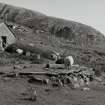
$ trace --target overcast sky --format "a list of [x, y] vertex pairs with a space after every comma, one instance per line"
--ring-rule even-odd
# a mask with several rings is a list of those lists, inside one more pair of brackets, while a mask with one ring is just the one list
[[47, 15], [52, 16], [58, 17], [70, 20], [72, 20], [83, 23], [89, 25], [90, 25], [102, 32], [104, 35], [105, 33], [105, 11], [104, 13], [105, 7], [105, 0], [0, 0], [0, 2], [2, 2], [18, 6], [27, 8], [44, 13]]

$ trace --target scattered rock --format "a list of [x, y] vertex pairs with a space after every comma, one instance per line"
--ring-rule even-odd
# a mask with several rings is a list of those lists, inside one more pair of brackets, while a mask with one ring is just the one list
[[91, 89], [87, 87], [85, 87], [81, 89], [84, 91], [89, 91]]
[[31, 56], [31, 54], [28, 50], [28, 52], [26, 52], [26, 56], [29, 57]]
[[23, 50], [22, 49], [18, 49], [15, 51], [19, 54], [23, 54]]
[[29, 46], [34, 47], [34, 44], [33, 43], [29, 43]]
[[81, 78], [80, 77], [79, 82], [80, 86], [84, 86], [85, 84], [84, 80]]
[[31, 94], [30, 100], [31, 99], [32, 101], [36, 101], [37, 97], [37, 94], [35, 89]]
[[45, 92], [50, 92], [52, 90], [48, 88], [47, 89], [46, 87]]
[[102, 79], [98, 77], [95, 77], [94, 80], [96, 80], [98, 82], [102, 82]]

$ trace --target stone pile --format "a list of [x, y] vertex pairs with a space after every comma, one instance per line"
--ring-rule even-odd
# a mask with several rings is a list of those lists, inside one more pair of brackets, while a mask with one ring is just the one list
[[80, 69], [79, 71], [75, 71], [75, 70], [71, 72], [65, 73], [59, 73], [59, 74], [55, 76], [51, 76], [50, 79], [50, 80], [52, 84], [52, 86], [64, 86], [68, 85], [72, 87], [70, 88], [77, 88], [81, 87], [88, 86], [90, 82], [94, 79], [95, 75], [94, 71], [92, 70], [94, 69], [86, 68], [82, 69], [84, 68]]

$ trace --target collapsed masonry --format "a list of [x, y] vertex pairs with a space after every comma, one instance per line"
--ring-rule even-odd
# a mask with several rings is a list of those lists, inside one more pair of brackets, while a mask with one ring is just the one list
[[95, 74], [94, 70], [91, 68], [83, 67], [79, 67], [79, 68], [75, 70], [76, 69], [73, 70], [60, 73], [59, 74], [55, 76], [51, 76], [50, 79], [52, 83], [53, 86], [58, 85], [59, 86], [63, 86], [68, 85], [72, 87], [73, 88], [77, 88], [85, 86], [88, 86], [90, 82], [94, 80]]
[[[32, 77], [28, 80], [34, 83], [39, 82], [42, 84], [46, 84], [47, 85], [49, 84], [53, 86], [54, 87], [63, 87], [68, 85], [69, 86], [72, 88], [78, 88], [86, 86], [88, 86], [90, 82], [94, 80], [95, 76], [95, 73], [93, 69], [92, 68], [82, 67], [76, 68], [78, 67], [74, 68], [76, 67], [72, 68], [73, 69], [69, 71], [65, 70], [58, 72], [56, 70], [52, 71], [50, 70], [46, 72], [38, 73], [34, 73], [34, 75], [32, 74], [34, 76], [30, 76]], [[48, 76], [47, 77], [47, 79], [44, 78], [42, 79], [38, 77], [38, 79], [36, 75], [41, 75], [39, 76], [44, 75]]]
[[92, 68], [85, 67], [81, 66], [83, 67], [77, 66], [79, 67], [74, 67], [70, 70], [69, 71], [67, 70], [61, 70], [59, 71], [58, 69], [54, 70], [53, 68], [53, 72], [50, 68], [48, 69], [46, 70], [48, 71], [38, 72], [25, 72], [19, 69], [29, 68], [27, 67], [22, 67], [18, 66], [20, 67], [15, 66], [14, 68], [14, 72], [12, 74], [10, 73], [6, 76], [12, 77], [10, 76], [15, 77], [13, 76], [18, 77], [18, 76], [21, 77], [27, 76], [28, 80], [28, 82], [33, 83], [37, 83], [42, 85], [46, 85], [50, 86], [49, 85], [53, 87], [63, 87], [68, 86], [72, 88], [73, 89], [83, 87], [88, 87], [91, 81], [95, 80], [96, 79], [95, 72]]

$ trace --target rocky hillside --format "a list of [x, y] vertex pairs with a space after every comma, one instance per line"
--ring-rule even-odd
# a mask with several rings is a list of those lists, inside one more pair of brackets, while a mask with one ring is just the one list
[[[49, 50], [53, 51], [54, 50], [66, 55], [70, 54], [74, 56], [75, 60], [75, 62], [80, 64], [82, 65], [86, 65], [94, 67], [96, 67], [99, 69], [103, 69], [104, 71], [105, 55], [105, 38], [103, 34], [90, 26], [85, 25], [77, 22], [65, 20], [53, 17], [50, 17], [38, 12], [33, 11], [22, 8], [20, 8], [12, 6], [5, 4], [0, 3], [0, 21], [4, 21], [7, 23], [11, 22], [9, 23], [15, 24], [21, 26], [21, 30], [13, 30], [18, 40], [18, 43], [20, 43], [27, 46], [29, 43], [33, 43], [35, 45], [34, 47], [40, 48], [39, 52], [44, 51], [44, 52]], [[26, 30], [21, 32], [22, 28]]]
[[34, 30], [34, 31], [39, 30], [41, 30], [49, 32], [50, 35], [52, 35], [56, 36], [60, 38], [63, 38], [72, 42], [73, 43], [82, 47], [86, 47], [99, 46], [99, 44], [103, 44], [103, 43], [105, 39], [103, 35], [98, 31], [91, 27], [83, 24], [71, 21], [69, 21], [52, 17], [49, 17], [41, 13], [37, 12], [36, 12], [22, 8], [20, 8], [14, 7], [6, 4], [2, 4], [1, 2], [0, 7], [0, 18], [4, 20], [14, 22], [28, 27]]

